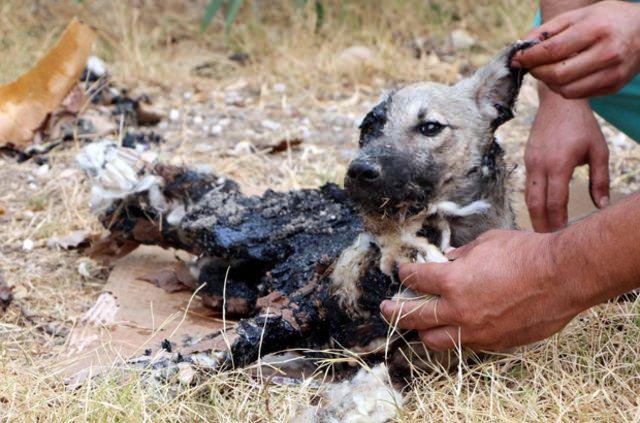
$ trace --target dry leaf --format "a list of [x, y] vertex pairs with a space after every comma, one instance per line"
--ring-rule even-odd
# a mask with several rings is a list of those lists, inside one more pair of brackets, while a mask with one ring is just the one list
[[75, 84], [86, 64], [89, 53], [95, 37], [95, 33], [93, 29], [74, 18], [68, 26], [58, 42], [33, 68], [12, 83], [0, 85], [0, 145], [11, 143], [19, 147], [23, 147], [29, 144], [33, 138], [35, 132], [42, 124], [49, 113], [62, 102]]
[[154, 283], [156, 287], [163, 289], [168, 293], [171, 293], [183, 291], [191, 291], [195, 289], [197, 283], [186, 268], [177, 270], [165, 269], [136, 278], [137, 279], [148, 282]]
[[258, 145], [257, 148], [258, 150], [265, 151], [270, 154], [273, 154], [286, 151], [293, 148], [297, 147], [303, 143], [303, 140], [300, 138], [295, 138], [291, 139], [283, 139], [273, 144], [266, 144]]

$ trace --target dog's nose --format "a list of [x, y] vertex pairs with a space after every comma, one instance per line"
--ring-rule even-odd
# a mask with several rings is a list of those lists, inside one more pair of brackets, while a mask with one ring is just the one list
[[356, 160], [350, 164], [347, 172], [347, 176], [351, 179], [358, 182], [371, 183], [376, 182], [380, 177], [380, 172], [379, 167], [369, 162], [365, 161], [358, 161]]

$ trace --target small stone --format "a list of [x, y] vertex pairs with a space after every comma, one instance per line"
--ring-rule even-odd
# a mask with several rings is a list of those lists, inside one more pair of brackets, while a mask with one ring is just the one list
[[36, 176], [41, 177], [45, 175], [49, 172], [50, 168], [51, 167], [47, 164], [42, 164], [44, 165], [39, 166], [35, 171]]
[[261, 123], [262, 126], [266, 129], [273, 131], [279, 130], [281, 126], [279, 123], [269, 120], [263, 120]]
[[193, 123], [196, 125], [202, 125], [203, 121], [203, 120], [202, 116], [198, 115], [196, 115], [193, 119]]
[[214, 150], [214, 146], [212, 144], [206, 143], [198, 143], [200, 144], [196, 144], [195, 149], [197, 152], [202, 153], [206, 153], [210, 152]]
[[449, 35], [449, 39], [450, 45], [453, 50], [458, 50], [467, 49], [471, 47], [476, 44], [476, 39], [470, 34], [466, 31], [462, 29], [458, 29], [453, 31]]
[[184, 93], [183, 96], [185, 100], [190, 100], [193, 96], [193, 92], [189, 91], [188, 91]]
[[287, 87], [285, 84], [281, 83], [277, 83], [273, 85], [273, 90], [278, 93], [282, 93], [286, 92]]
[[211, 135], [218, 136], [222, 134], [223, 129], [221, 125], [215, 125], [211, 127], [210, 132]]
[[371, 49], [367, 47], [359, 45], [354, 45], [342, 51], [338, 56], [338, 63], [345, 68], [349, 68], [366, 65], [367, 66], [374, 66], [379, 60], [377, 54]]
[[171, 109], [169, 115], [169, 119], [174, 122], [177, 121], [180, 117], [180, 111], [176, 109]]
[[183, 362], [177, 364], [178, 368], [178, 381], [182, 384], [186, 385], [190, 385], [194, 379], [196, 373], [192, 366], [188, 363]]
[[31, 252], [34, 248], [35, 244], [33, 240], [29, 239], [25, 239], [22, 244], [22, 250], [25, 252]]

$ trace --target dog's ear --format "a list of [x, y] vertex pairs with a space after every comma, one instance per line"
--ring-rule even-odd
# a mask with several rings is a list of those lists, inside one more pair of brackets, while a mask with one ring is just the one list
[[476, 102], [481, 113], [491, 120], [491, 129], [495, 129], [513, 117], [513, 108], [526, 70], [511, 67], [510, 63], [513, 56], [517, 51], [531, 47], [535, 42], [518, 42], [505, 49], [489, 63], [481, 68], [468, 80], [460, 83], [469, 84], [470, 94]]

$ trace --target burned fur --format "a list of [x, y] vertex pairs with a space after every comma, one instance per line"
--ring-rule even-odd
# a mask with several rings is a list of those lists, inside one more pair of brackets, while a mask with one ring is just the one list
[[[379, 303], [403, 291], [400, 282], [391, 276], [397, 264], [409, 261], [446, 261], [440, 251], [466, 244], [490, 228], [514, 228], [514, 217], [506, 192], [507, 173], [502, 152], [493, 135], [497, 126], [510, 118], [522, 76], [508, 67], [508, 59], [521, 44], [506, 50], [470, 78], [452, 86], [430, 83], [413, 84], [391, 93], [365, 117], [361, 126], [360, 151], [349, 167], [344, 190], [330, 183], [318, 189], [283, 192], [268, 191], [260, 196], [245, 196], [233, 181], [176, 167], [146, 164], [134, 168], [135, 160], [126, 159], [117, 166], [143, 170], [127, 172], [129, 192], [124, 196], [121, 189], [107, 192], [110, 206], [101, 208], [101, 220], [111, 231], [109, 242], [119, 245], [146, 243], [187, 250], [199, 257], [193, 268], [199, 283], [206, 285], [199, 293], [211, 308], [241, 315], [237, 327], [224, 333], [216, 332], [194, 344], [182, 347], [185, 354], [215, 351], [219, 367], [245, 365], [255, 361], [259, 355], [290, 348], [320, 349], [343, 348], [367, 352], [366, 360], [373, 363], [382, 361], [394, 342], [386, 340], [390, 329], [379, 313]], [[87, 171], [103, 188], [113, 185], [112, 175], [105, 174], [103, 161], [84, 160]], [[403, 378], [402, 369], [394, 363], [390, 373]], [[101, 154], [107, 161], [120, 159], [117, 155]]]

